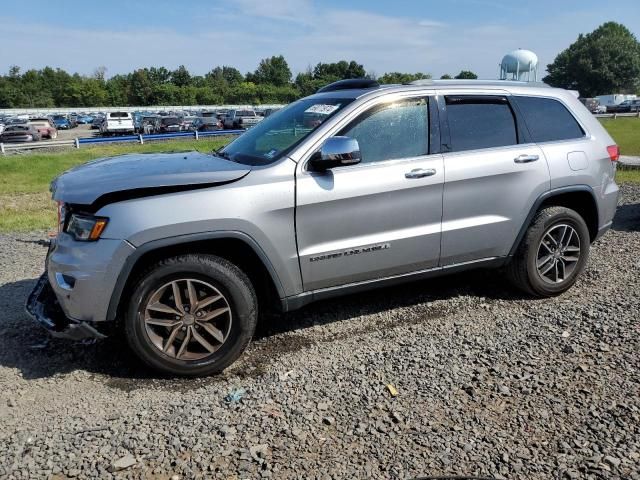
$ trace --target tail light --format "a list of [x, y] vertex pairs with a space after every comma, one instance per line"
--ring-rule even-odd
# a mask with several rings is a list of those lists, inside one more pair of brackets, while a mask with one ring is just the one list
[[608, 146], [607, 149], [610, 159], [612, 162], [616, 162], [619, 160], [620, 156], [620, 149], [618, 145], [611, 145], [613, 146]]

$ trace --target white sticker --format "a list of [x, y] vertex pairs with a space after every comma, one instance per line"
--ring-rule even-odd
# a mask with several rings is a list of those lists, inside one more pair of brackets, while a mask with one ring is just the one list
[[328, 115], [336, 111], [340, 106], [338, 105], [316, 104], [305, 110], [305, 113], [314, 113]]

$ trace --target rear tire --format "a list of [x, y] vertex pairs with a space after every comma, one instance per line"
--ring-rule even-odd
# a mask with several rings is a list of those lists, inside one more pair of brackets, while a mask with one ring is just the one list
[[134, 289], [125, 318], [125, 332], [129, 345], [142, 361], [154, 369], [173, 375], [188, 376], [206, 376], [221, 372], [239, 358], [251, 340], [256, 327], [258, 306], [255, 291], [246, 275], [236, 266], [221, 257], [200, 254], [179, 256], [163, 260], [154, 265], [141, 275]]
[[564, 293], [574, 284], [587, 263], [590, 246], [590, 237], [588, 228], [583, 218], [575, 211], [564, 207], [555, 206], [542, 209], [536, 215], [528, 229], [507, 269], [507, 274], [516, 286], [528, 294], [539, 297], [550, 297]]

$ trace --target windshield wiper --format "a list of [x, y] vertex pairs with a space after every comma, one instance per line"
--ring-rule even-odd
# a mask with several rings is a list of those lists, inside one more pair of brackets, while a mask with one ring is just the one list
[[215, 155], [230, 161], [233, 161], [229, 153], [223, 151], [223, 150], [224, 147], [214, 151], [214, 153]]

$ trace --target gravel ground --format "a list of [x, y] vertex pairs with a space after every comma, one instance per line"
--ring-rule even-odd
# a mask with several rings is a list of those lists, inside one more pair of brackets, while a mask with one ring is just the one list
[[83, 345], [50, 339], [23, 314], [23, 303], [41, 270], [45, 249], [38, 235], [0, 236], [0, 462], [1, 478], [210, 478], [411, 478], [424, 475], [465, 475], [531, 479], [570, 478], [640, 478], [640, 298], [640, 187], [627, 187], [613, 230], [593, 248], [588, 269], [571, 291], [559, 298], [541, 301], [525, 298], [506, 284], [496, 272], [469, 273], [317, 304], [295, 313], [269, 319], [241, 361], [222, 376], [198, 380], [161, 379], [140, 366], [117, 339]]

